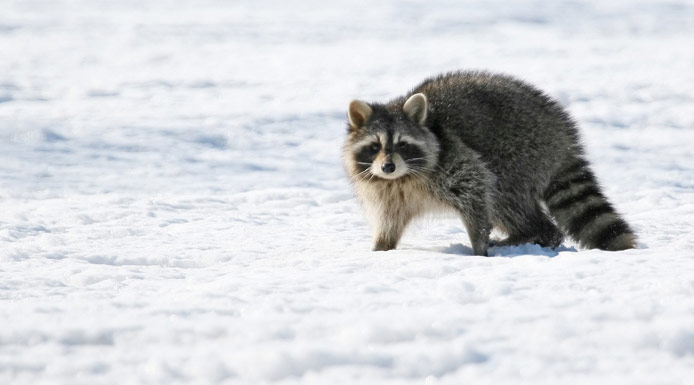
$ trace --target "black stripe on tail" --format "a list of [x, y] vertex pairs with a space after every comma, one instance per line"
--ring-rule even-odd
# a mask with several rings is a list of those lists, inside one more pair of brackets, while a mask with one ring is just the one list
[[582, 159], [576, 159], [558, 171], [552, 179], [544, 194], [544, 198], [550, 212], [561, 228], [584, 247], [608, 250], [621, 250], [635, 247], [635, 235], [629, 226], [616, 212], [614, 208], [603, 194], [595, 177], [586, 161]]

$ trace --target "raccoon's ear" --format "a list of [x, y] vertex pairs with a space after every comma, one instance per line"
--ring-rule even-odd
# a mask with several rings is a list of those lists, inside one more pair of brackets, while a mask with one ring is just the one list
[[428, 104], [426, 96], [422, 93], [418, 93], [413, 95], [404, 103], [403, 110], [406, 115], [413, 121], [421, 126], [425, 123], [427, 116], [427, 109]]
[[348, 110], [348, 117], [350, 126], [354, 129], [358, 129], [362, 127], [368, 120], [372, 114], [372, 110], [370, 106], [366, 103], [362, 101], [358, 100], [354, 100], [350, 102]]

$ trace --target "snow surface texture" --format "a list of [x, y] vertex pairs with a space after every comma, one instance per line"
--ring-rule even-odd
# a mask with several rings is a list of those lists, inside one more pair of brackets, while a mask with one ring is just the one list
[[[218, 1], [1, 1], [0, 21], [0, 384], [511, 384], [683, 384], [694, 376], [694, 51], [694, 3], [678, 1], [412, 1], [316, 2]], [[402, 94], [427, 76], [454, 69], [485, 69], [512, 74], [531, 82], [562, 101], [580, 123], [586, 148], [609, 197], [639, 234], [639, 249], [614, 253], [580, 249], [568, 241], [558, 251], [530, 245], [491, 249], [492, 258], [473, 257], [462, 224], [454, 218], [426, 220], [408, 231], [397, 251], [371, 252], [370, 230], [345, 178], [339, 158], [345, 127], [345, 111], [350, 98], [383, 101]]]

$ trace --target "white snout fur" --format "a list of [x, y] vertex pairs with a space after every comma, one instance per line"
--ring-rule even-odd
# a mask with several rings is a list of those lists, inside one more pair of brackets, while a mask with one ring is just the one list
[[370, 172], [374, 175], [381, 178], [393, 180], [401, 177], [407, 174], [408, 170], [408, 167], [406, 163], [400, 155], [394, 152], [391, 159], [395, 166], [394, 172], [388, 174], [382, 171], [382, 167], [386, 159], [383, 155], [379, 156], [375, 159], [370, 167], [371, 168]]

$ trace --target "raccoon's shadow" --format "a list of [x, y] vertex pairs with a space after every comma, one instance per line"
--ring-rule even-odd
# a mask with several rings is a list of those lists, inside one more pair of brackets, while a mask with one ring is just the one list
[[[489, 257], [504, 257], [511, 258], [524, 255], [542, 255], [551, 258], [555, 257], [561, 252], [577, 252], [576, 248], [562, 245], [556, 248], [544, 247], [534, 244], [523, 244], [515, 246], [491, 247], [488, 250]], [[446, 254], [467, 255], [474, 255], [473, 251], [471, 247], [458, 243], [454, 243], [439, 251]]]

